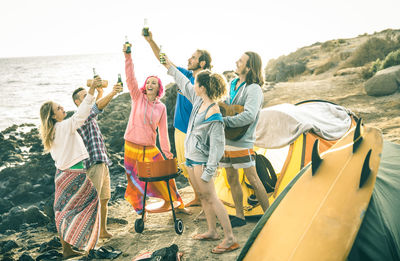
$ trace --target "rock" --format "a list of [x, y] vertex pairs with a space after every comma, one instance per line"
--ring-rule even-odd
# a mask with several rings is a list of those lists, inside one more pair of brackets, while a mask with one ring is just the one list
[[8, 253], [3, 256], [2, 261], [14, 261], [15, 259], [11, 256], [12, 255]]
[[36, 259], [36, 261], [45, 260], [61, 260], [62, 256], [62, 254], [55, 250], [51, 250], [47, 252], [38, 256]]
[[[14, 208], [14, 204], [10, 201], [6, 199], [2, 198], [0, 198], [0, 214], [1, 214], [8, 212], [13, 206]], [[0, 221], [1, 223], [1, 219]]]
[[54, 194], [50, 197], [44, 202], [43, 211], [50, 219], [50, 220], [54, 220], [55, 217], [54, 212], [53, 203], [54, 205]]
[[0, 253], [3, 254], [8, 252], [15, 248], [18, 248], [19, 247], [17, 243], [16, 242], [12, 240], [7, 240], [9, 241], [4, 241], [0, 243], [1, 250]]
[[34, 259], [26, 252], [25, 252], [19, 257], [18, 261], [34, 261]]
[[114, 191], [112, 191], [111, 200], [112, 201], [114, 201], [121, 198], [123, 199], [125, 194], [126, 187], [119, 185], [116, 186]]
[[39, 225], [46, 225], [51, 220], [35, 206], [31, 206], [25, 210], [18, 206], [17, 207], [13, 207], [10, 211], [2, 216], [3, 218], [2, 222], [0, 225], [0, 233], [4, 233], [7, 229], [20, 230], [22, 226], [26, 228], [30, 225], [24, 225], [25, 223], [38, 226]]
[[374, 76], [367, 81], [364, 86], [366, 93], [371, 96], [380, 96], [391, 95], [397, 91], [400, 84], [400, 65], [394, 66], [377, 72]]
[[62, 247], [60, 240], [58, 237], [54, 237], [48, 242], [43, 243], [40, 245], [39, 252], [41, 253], [54, 249], [56, 249]]
[[50, 222], [50, 220], [48, 216], [47, 216], [35, 206], [30, 206], [25, 212], [25, 222], [29, 224], [37, 223], [39, 225], [44, 225]]

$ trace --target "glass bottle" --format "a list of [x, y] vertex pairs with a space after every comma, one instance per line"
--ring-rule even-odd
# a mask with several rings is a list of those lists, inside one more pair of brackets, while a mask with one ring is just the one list
[[118, 74], [118, 80], [117, 84], [120, 84], [120, 86], [123, 86], [123, 83], [121, 78], [121, 74]]
[[145, 18], [144, 21], [143, 32], [143, 36], [149, 36], [149, 27], [147, 18]]
[[125, 36], [125, 45], [127, 46], [126, 51], [126, 53], [131, 53], [131, 45], [128, 40], [127, 36]]
[[165, 64], [166, 62], [165, 58], [165, 54], [162, 49], [162, 47], [160, 44], [159, 59], [161, 64]]

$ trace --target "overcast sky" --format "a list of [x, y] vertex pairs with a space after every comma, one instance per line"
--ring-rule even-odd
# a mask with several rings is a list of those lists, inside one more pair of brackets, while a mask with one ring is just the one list
[[364, 33], [374, 33], [388, 28], [400, 29], [400, 0], [338, 0], [334, 1], [318, 0], [246, 0], [242, 1], [232, 0], [202, 0], [198, 1], [182, 0], [117, 0], [111, 1], [95, 0], [0, 0], [0, 57], [33, 56], [96, 53], [119, 53], [126, 34], [130, 38], [135, 52], [151, 55], [150, 49], [140, 34], [143, 26], [143, 19], [147, 18], [156, 42], [162, 45], [169, 56], [175, 63], [186, 65], [187, 58], [198, 48], [207, 49], [211, 52], [215, 65], [225, 66], [234, 63], [244, 51], [251, 50], [260, 53], [265, 66], [268, 59], [292, 52], [301, 47], [328, 40], [342, 38], [352, 38]]

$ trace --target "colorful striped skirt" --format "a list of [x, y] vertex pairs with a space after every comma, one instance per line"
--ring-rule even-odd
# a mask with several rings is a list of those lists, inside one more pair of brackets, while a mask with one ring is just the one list
[[[159, 161], [164, 159], [157, 147], [153, 146], [143, 146], [132, 143], [128, 141], [125, 141], [125, 149], [124, 164], [128, 181], [128, 183], [125, 194], [125, 198], [134, 208], [137, 213], [141, 214], [143, 210], [143, 201], [145, 185], [145, 182], [139, 180], [137, 173], [136, 161], [145, 162]], [[147, 196], [159, 198], [169, 203], [168, 189], [164, 180], [159, 182], [148, 182], [147, 187]], [[181, 203], [179, 208], [185, 208], [181, 197], [178, 192], [174, 179], [169, 179], [169, 186], [171, 190], [171, 196], [173, 201], [178, 201]]]
[[87, 178], [85, 169], [68, 169], [63, 171], [57, 169], [55, 177], [55, 199], [54, 203], [55, 221], [56, 226], [61, 238], [66, 242], [75, 247], [87, 251], [94, 248], [97, 242], [99, 235], [99, 199], [96, 190], [91, 181]]

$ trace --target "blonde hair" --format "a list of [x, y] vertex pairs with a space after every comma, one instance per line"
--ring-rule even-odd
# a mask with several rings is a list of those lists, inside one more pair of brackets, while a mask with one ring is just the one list
[[227, 85], [223, 77], [220, 75], [216, 73], [212, 73], [211, 71], [207, 70], [203, 70], [198, 74], [196, 79], [199, 85], [200, 86], [204, 86], [206, 90], [207, 96], [214, 101], [218, 101], [219, 100], [225, 96], [227, 92]]
[[56, 121], [52, 116], [54, 115], [53, 108], [53, 104], [55, 104], [51, 101], [48, 101], [43, 104], [40, 109], [40, 116], [41, 122], [40, 129], [40, 133], [45, 152], [49, 152], [51, 147], [54, 140], [54, 132], [55, 132], [54, 128]]

